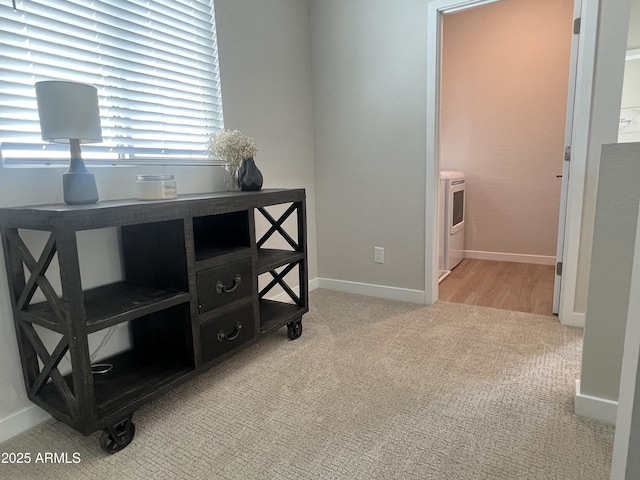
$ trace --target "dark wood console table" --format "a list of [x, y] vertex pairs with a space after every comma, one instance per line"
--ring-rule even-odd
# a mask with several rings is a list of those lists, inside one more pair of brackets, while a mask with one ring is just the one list
[[[0, 209], [0, 224], [16, 332], [28, 398], [55, 417], [86, 435], [102, 428], [101, 447], [111, 454], [130, 444], [136, 431], [131, 417], [137, 408], [239, 351], [266, 334], [287, 325], [289, 339], [297, 339], [302, 333], [301, 316], [308, 311], [308, 289], [305, 193], [304, 189], [183, 195], [173, 200], [153, 201], [121, 200], [81, 206], [49, 205]], [[125, 279], [95, 288], [82, 289], [76, 232], [116, 226], [120, 237]], [[130, 349], [99, 361], [110, 370], [99, 374], [90, 359], [89, 334], [127, 322], [131, 339]], [[23, 238], [26, 229], [49, 232], [42, 252], [31, 252]], [[58, 294], [46, 274], [54, 259], [58, 262], [62, 295]], [[60, 339], [54, 349], [47, 349], [37, 330], [42, 328], [54, 332]], [[72, 371], [64, 376], [57, 367], [68, 352]], [[276, 286], [284, 291], [276, 300], [265, 298]], [[264, 233], [257, 234], [256, 219], [263, 218]], [[293, 277], [299, 286], [299, 294], [286, 283]], [[32, 303], [38, 289], [46, 300]]]

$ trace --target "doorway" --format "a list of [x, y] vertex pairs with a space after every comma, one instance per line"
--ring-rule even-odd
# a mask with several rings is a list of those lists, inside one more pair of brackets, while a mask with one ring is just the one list
[[445, 300], [548, 314], [552, 313], [553, 288], [561, 188], [572, 35], [573, 0], [507, 0], [445, 14], [442, 18], [441, 74], [439, 140], [439, 169], [464, 172], [467, 182], [464, 261], [441, 284], [440, 297]]
[[[575, 36], [572, 51], [572, 60], [576, 65], [571, 83], [575, 88], [575, 102], [571, 111], [574, 121], [568, 134], [571, 140], [571, 176], [567, 175], [569, 162], [565, 161], [563, 167], [563, 196], [566, 207], [566, 220], [561, 214], [559, 231], [565, 234], [557, 236], [564, 241], [557, 249], [563, 262], [562, 275], [562, 290], [559, 294], [559, 319], [563, 324], [580, 327], [584, 325], [584, 314], [575, 310], [581, 225], [585, 184], [590, 120], [591, 118], [593, 79], [597, 34], [599, 0], [576, 0], [575, 10], [580, 13], [580, 34]], [[440, 75], [442, 17], [446, 14], [491, 3], [498, 0], [432, 0], [427, 4], [428, 10], [427, 67], [426, 174], [425, 220], [426, 224], [425, 251], [425, 289], [424, 300], [427, 305], [438, 301], [438, 239], [439, 155]]]

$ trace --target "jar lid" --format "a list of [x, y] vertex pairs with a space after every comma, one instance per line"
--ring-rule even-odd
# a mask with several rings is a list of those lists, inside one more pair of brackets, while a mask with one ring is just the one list
[[165, 174], [161, 175], [137, 175], [136, 179], [138, 180], [136, 181], [158, 181], [171, 180], [175, 180], [175, 175], [169, 174]]

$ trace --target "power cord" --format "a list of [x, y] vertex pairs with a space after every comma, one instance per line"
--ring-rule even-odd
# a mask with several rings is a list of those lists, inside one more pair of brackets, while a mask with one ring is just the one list
[[[116, 326], [111, 326], [103, 338], [101, 342], [98, 346], [90, 356], [90, 361], [93, 362], [102, 348], [109, 342], [116, 330]], [[93, 364], [92, 362], [91, 368], [92, 374], [104, 374], [110, 371], [113, 367], [113, 365], [108, 363], [99, 363]]]

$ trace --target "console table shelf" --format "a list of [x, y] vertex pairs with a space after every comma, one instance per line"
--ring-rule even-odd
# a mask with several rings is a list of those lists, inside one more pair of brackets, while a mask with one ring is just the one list
[[[290, 340], [302, 335], [302, 317], [308, 310], [308, 291], [305, 190], [295, 189], [184, 195], [172, 200], [152, 201], [127, 200], [107, 201], [92, 205], [47, 205], [0, 209], [0, 225], [17, 339], [27, 393], [32, 401], [85, 435], [102, 429], [101, 447], [111, 454], [130, 444], [136, 431], [131, 417], [137, 408], [255, 342], [260, 337], [286, 325]], [[124, 279], [93, 288], [83, 289], [80, 272], [83, 256], [78, 251], [78, 231], [116, 227], [120, 241]], [[94, 360], [88, 337], [101, 331], [104, 337], [119, 324], [127, 327], [131, 345], [108, 358]], [[41, 231], [46, 237], [44, 247], [34, 247], [31, 231]], [[69, 358], [71, 372], [59, 370], [62, 359]], [[52, 276], [48, 267], [57, 262], [59, 281]]]
[[[153, 288], [127, 281], [124, 281], [91, 289], [84, 292], [87, 333], [92, 333], [119, 323], [128, 321], [150, 313], [164, 309], [177, 304], [189, 301], [189, 293]], [[25, 308], [20, 313], [21, 319], [43, 326], [59, 333], [64, 333], [66, 327], [59, 319], [50, 304], [46, 302], [41, 302]]]
[[257, 269], [259, 274], [265, 273], [276, 269], [282, 266], [294, 263], [303, 260], [305, 255], [304, 252], [291, 251], [271, 249], [258, 249], [258, 265]]
[[268, 300], [260, 300], [261, 331], [265, 333], [269, 332], [281, 326], [284, 318], [285, 323], [289, 323], [288, 320], [292, 321], [299, 317], [307, 310], [303, 307], [300, 307], [294, 304]]
[[[113, 365], [112, 370], [104, 374], [94, 375], [95, 406], [97, 416], [104, 418], [115, 413], [119, 418], [133, 406], [136, 409], [145, 402], [147, 395], [151, 395], [161, 387], [182, 383], [182, 380], [190, 378], [195, 371], [193, 367], [186, 367], [183, 363], [170, 358], [154, 358], [138, 355], [133, 351], [127, 351], [102, 361]], [[45, 407], [56, 409], [58, 414], [69, 416], [70, 412], [56, 389], [49, 383], [43, 389], [39, 398]], [[70, 387], [73, 383], [72, 376], [68, 375], [63, 378]]]

